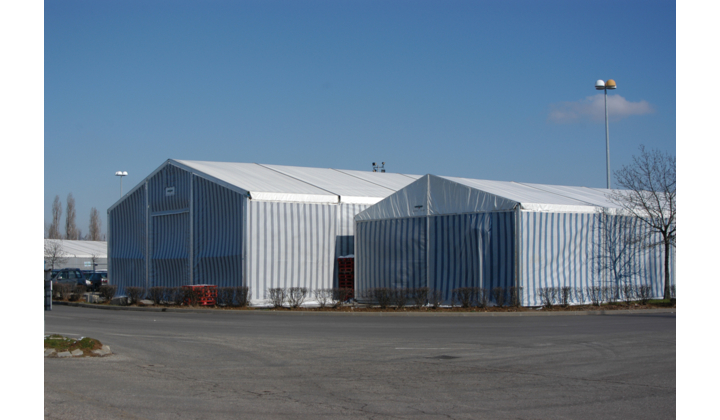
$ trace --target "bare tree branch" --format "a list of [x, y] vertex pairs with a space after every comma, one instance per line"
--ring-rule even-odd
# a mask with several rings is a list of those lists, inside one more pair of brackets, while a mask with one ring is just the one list
[[45, 259], [50, 265], [50, 269], [53, 270], [56, 265], [60, 265], [66, 263], [68, 259], [63, 249], [62, 240], [45, 240], [44, 247], [44, 253]]
[[615, 175], [617, 184], [626, 190], [614, 191], [607, 196], [611, 201], [621, 207], [624, 213], [632, 215], [648, 227], [650, 231], [660, 235], [662, 240], [648, 242], [648, 246], [654, 247], [659, 246], [664, 246], [664, 268], [665, 273], [664, 296], [665, 300], [671, 298], [669, 259], [670, 248], [676, 246], [676, 160], [674, 156], [655, 150], [647, 151], [644, 146], [640, 146], [640, 156], [633, 156], [633, 163], [622, 167]]

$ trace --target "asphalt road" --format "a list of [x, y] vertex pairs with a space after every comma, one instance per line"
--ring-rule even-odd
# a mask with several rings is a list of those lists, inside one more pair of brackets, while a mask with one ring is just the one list
[[45, 332], [94, 337], [109, 345], [115, 354], [107, 358], [44, 359], [45, 418], [55, 419], [295, 419], [675, 419], [676, 401], [676, 314], [580, 316], [524, 316], [520, 317], [316, 315], [254, 311], [210, 314], [157, 312], [113, 311], [57, 306], [45, 314]]

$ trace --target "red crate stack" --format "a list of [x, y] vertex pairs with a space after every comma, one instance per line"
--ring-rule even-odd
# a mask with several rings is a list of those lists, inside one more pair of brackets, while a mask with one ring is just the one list
[[[197, 304], [204, 306], [212, 306], [216, 305], [217, 291], [217, 286], [215, 285], [201, 284], [203, 285], [188, 285], [182, 286], [183, 289], [191, 291], [194, 293], [197, 299]], [[185, 304], [190, 305], [191, 303], [190, 298], [185, 298]]]
[[343, 257], [338, 259], [338, 287], [341, 288], [351, 289], [353, 292], [349, 294], [348, 298], [353, 298], [354, 296], [354, 258], [350, 257]]

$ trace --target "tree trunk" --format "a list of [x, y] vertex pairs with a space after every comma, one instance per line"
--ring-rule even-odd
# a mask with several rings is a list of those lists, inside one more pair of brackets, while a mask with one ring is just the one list
[[667, 239], [668, 238], [664, 238], [664, 246], [665, 250], [664, 254], [664, 269], [665, 273], [664, 292], [664, 299], [669, 300], [671, 299], [670, 286], [670, 272], [669, 261], [670, 245]]

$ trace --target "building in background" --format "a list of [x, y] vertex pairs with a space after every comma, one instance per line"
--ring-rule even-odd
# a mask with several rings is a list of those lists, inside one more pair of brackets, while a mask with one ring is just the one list
[[[474, 287], [487, 289], [522, 287], [521, 301], [524, 306], [542, 305], [539, 289], [569, 287], [587, 292], [593, 287], [615, 287], [615, 291], [624, 284], [652, 286], [652, 296], [662, 298], [664, 281], [663, 248], [635, 247], [632, 254], [616, 252], [622, 245], [617, 233], [603, 234], [603, 226], [619, 226], [603, 223], [602, 218], [631, 218], [618, 214], [619, 207], [608, 200], [604, 189], [479, 180], [426, 175], [355, 216], [355, 296], [377, 287], [400, 288], [426, 287], [442, 291], [444, 303], [450, 303], [453, 288]], [[634, 235], [653, 243], [642, 224], [630, 221]], [[607, 263], [611, 259], [623, 273], [622, 284], [610, 275]], [[571, 303], [589, 303], [590, 295], [572, 293]], [[674, 249], [671, 258], [673, 270], [675, 258]], [[670, 279], [675, 283], [674, 271]]]
[[103, 241], [60, 240], [54, 239], [45, 239], [45, 269], [51, 269], [53, 254], [56, 260], [53, 269], [72, 268], [78, 268], [82, 270], [93, 270], [93, 263], [96, 264], [94, 268], [97, 271], [107, 271], [107, 242]]
[[240, 163], [168, 160], [108, 209], [108, 274], [122, 295], [126, 286], [158, 286], [175, 287], [191, 284], [212, 284], [222, 287], [249, 286], [253, 304], [262, 304], [268, 299], [267, 290], [276, 287], [306, 287], [311, 290], [334, 287], [337, 283], [337, 257], [353, 253], [353, 219], [356, 214], [416, 180], [420, 176], [400, 174]]

